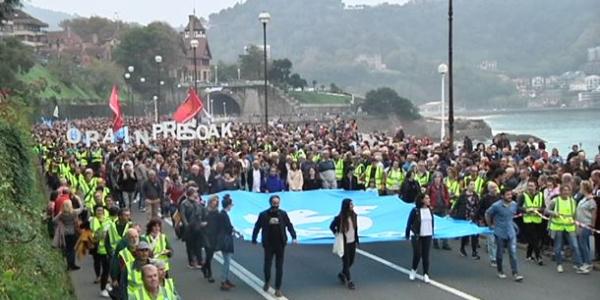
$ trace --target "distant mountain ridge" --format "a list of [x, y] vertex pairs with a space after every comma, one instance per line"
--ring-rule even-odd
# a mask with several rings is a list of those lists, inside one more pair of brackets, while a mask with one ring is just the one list
[[[392, 86], [403, 95], [421, 102], [439, 98], [439, 83], [438, 64], [447, 60], [448, 1], [415, 1], [402, 5], [385, 4], [357, 9], [349, 9], [343, 5], [342, 0], [249, 0], [210, 16], [208, 36], [215, 59], [234, 61], [245, 45], [262, 43], [262, 28], [257, 19], [258, 13], [266, 9], [273, 17], [268, 26], [268, 40], [274, 57], [289, 57], [294, 64], [294, 68], [310, 80], [315, 79], [324, 84], [335, 82], [353, 91], [362, 92], [384, 85]], [[587, 48], [600, 45], [600, 0], [454, 0], [455, 97], [463, 105], [478, 104], [499, 96], [510, 96], [514, 91], [514, 84], [501, 81], [496, 74], [529, 77], [539, 75], [546, 76], [576, 69], [586, 61]], [[482, 64], [496, 66], [492, 72], [479, 69]]]
[[62, 12], [41, 8], [32, 5], [26, 2], [23, 2], [23, 10], [27, 13], [36, 18], [48, 24], [49, 26], [48, 30], [52, 31], [56, 31], [61, 29], [59, 25], [62, 20], [77, 18], [78, 16]]

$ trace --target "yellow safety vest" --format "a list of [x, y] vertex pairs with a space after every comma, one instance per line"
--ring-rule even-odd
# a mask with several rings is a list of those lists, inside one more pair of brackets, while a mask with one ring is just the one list
[[344, 161], [343, 159], [338, 159], [335, 165], [335, 168], [336, 180], [342, 180], [342, 179], [344, 175], [343, 173]]
[[301, 149], [297, 150], [292, 156], [293, 161], [297, 162], [301, 159], [304, 158], [305, 160], [306, 156], [305, 152]]
[[170, 297], [174, 297], [171, 299], [176, 299], [176, 292], [174, 284], [174, 280], [171, 278], [166, 278], [164, 287], [168, 296]]
[[113, 222], [112, 221], [109, 230], [109, 239], [111, 246], [112, 249], [116, 249], [116, 248], [118, 244], [126, 234], [131, 225], [131, 222], [128, 222], [125, 226], [125, 227], [121, 235], [120, 236], [117, 230], [116, 224], [117, 220]]
[[[382, 190], [383, 188], [383, 175], [384, 171], [382, 167], [378, 166], [377, 168], [376, 166], [375, 179], [375, 185], [378, 190]], [[372, 165], [368, 165], [365, 171], [365, 177], [366, 187], [367, 189], [370, 182], [370, 179], [372, 167]]]
[[136, 290], [141, 287], [143, 290], [143, 283], [142, 274], [141, 270], [136, 270], [133, 266], [135, 262], [135, 258], [132, 262], [131, 260], [127, 265], [126, 263], [127, 271], [127, 289], [128, 293], [135, 293]]
[[96, 217], [92, 217], [90, 223], [90, 227], [93, 233], [94, 238], [98, 243], [98, 254], [106, 255], [108, 252], [106, 247], [105, 242], [106, 233], [108, 232], [111, 221], [107, 219], [101, 220]]
[[316, 163], [320, 161], [321, 157], [320, 158], [320, 154], [315, 154], [317, 155], [314, 155], [312, 159], [314, 163], [315, 162]]
[[92, 157], [91, 162], [94, 163], [102, 163], [103, 160], [102, 149], [97, 149], [96, 151], [92, 152]]
[[158, 237], [156, 242], [153, 237], [149, 234], [144, 237], [150, 246], [154, 245], [152, 252], [155, 256], [154, 258], [162, 260], [165, 264], [165, 270], [168, 271], [169, 269], [169, 258], [167, 255], [161, 254], [163, 255], [157, 255], [160, 253], [164, 252], [167, 248], [167, 243], [166, 236], [164, 233], [160, 233]]
[[80, 166], [85, 167], [87, 166], [87, 160], [88, 152], [86, 151], [76, 152], [76, 157], [80, 165]]
[[446, 186], [450, 195], [450, 201], [453, 202], [459, 197], [461, 192], [460, 185], [458, 181], [459, 180], [450, 179], [448, 176], [446, 179]]
[[415, 179], [419, 184], [422, 187], [427, 187], [427, 186], [429, 183], [430, 178], [430, 174], [427, 170], [424, 174], [419, 174], [417, 171], [415, 174]]
[[[524, 209], [533, 209], [537, 210], [541, 209], [544, 202], [543, 192], [538, 192], [533, 198], [527, 193], [523, 193], [524, 199]], [[523, 222], [527, 223], [542, 224], [542, 217], [534, 212], [526, 212], [523, 217]]]
[[359, 164], [355, 169], [354, 171], [354, 175], [355, 177], [356, 175], [358, 184], [364, 184], [364, 180], [362, 177], [364, 173], [364, 166], [363, 164]]
[[478, 176], [475, 181], [475, 193], [479, 196], [481, 197], [484, 190], [484, 188], [486, 180], [483, 178], [479, 176]]
[[132, 290], [128, 289], [128, 299], [131, 300], [176, 300], [174, 294], [170, 294], [165, 287], [160, 286], [159, 291], [155, 299], [147, 292], [143, 284], [141, 286]]
[[399, 190], [401, 185], [404, 180], [405, 175], [402, 169], [400, 167], [398, 170], [390, 169], [388, 172], [386, 182], [386, 188], [389, 190]]
[[572, 232], [576, 231], [575, 220], [576, 207], [575, 200], [571, 197], [564, 199], [560, 196], [556, 198], [554, 209], [554, 212], [559, 215], [551, 218], [550, 223], [549, 229], [552, 231], [563, 232], [561, 231]]

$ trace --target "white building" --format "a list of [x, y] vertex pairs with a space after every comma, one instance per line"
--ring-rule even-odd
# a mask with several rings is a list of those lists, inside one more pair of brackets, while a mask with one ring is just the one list
[[585, 77], [585, 82], [586, 90], [590, 91], [593, 90], [597, 89], [600, 85], [600, 76], [596, 75], [592, 75]]
[[545, 85], [545, 81], [544, 77], [538, 76], [531, 78], [531, 87], [534, 89], [543, 89]]

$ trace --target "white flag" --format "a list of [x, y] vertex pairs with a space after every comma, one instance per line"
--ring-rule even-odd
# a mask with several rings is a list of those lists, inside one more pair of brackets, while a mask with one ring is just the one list
[[57, 119], [59, 118], [59, 110], [58, 105], [55, 105], [55, 107], [53, 113], [53, 117]]

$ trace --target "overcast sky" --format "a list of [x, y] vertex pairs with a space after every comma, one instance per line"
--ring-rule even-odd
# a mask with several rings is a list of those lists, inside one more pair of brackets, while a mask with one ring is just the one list
[[[187, 21], [187, 15], [191, 13], [195, 6], [197, 15], [207, 18], [209, 14], [214, 13], [231, 6], [238, 2], [244, 2], [241, 0], [23, 0], [23, 2], [39, 7], [78, 15], [88, 17], [93, 15], [114, 18], [116, 13], [120, 19], [129, 22], [134, 22], [145, 24], [155, 20], [167, 21], [173, 26], [185, 25]], [[377, 4], [385, 2], [392, 3], [403, 3], [409, 0], [343, 0], [348, 4]]]

